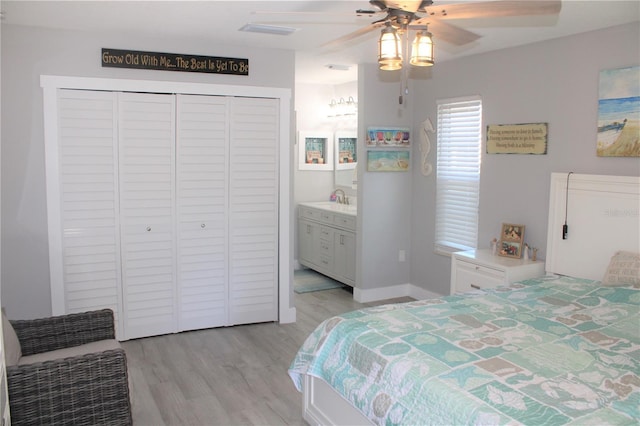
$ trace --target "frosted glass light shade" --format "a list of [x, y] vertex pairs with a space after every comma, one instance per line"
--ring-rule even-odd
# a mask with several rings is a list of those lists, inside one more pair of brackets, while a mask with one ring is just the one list
[[410, 64], [416, 66], [430, 66], [434, 65], [434, 44], [432, 38], [432, 34], [427, 31], [418, 31], [412, 45], [412, 51], [410, 60]]
[[401, 40], [396, 31], [389, 23], [388, 25], [382, 30], [378, 45], [379, 49], [378, 60], [380, 70], [397, 70], [402, 68]]

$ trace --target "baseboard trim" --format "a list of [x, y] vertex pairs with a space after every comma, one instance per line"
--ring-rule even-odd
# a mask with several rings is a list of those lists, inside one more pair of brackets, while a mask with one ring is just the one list
[[398, 285], [373, 289], [364, 289], [354, 288], [354, 300], [360, 303], [365, 303], [401, 297], [411, 297], [417, 300], [443, 297], [443, 295], [427, 290], [412, 284], [407, 283]]
[[280, 314], [279, 323], [283, 324], [290, 323], [295, 323], [296, 321], [296, 308], [287, 308], [289, 309], [284, 309], [280, 311]]

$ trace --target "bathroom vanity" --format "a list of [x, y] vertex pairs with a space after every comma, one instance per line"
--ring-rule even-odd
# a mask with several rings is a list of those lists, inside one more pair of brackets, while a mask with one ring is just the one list
[[355, 205], [348, 205], [331, 202], [313, 202], [309, 203], [300, 203], [298, 209], [298, 257], [299, 263], [305, 266], [350, 286], [355, 286], [356, 278], [356, 219], [357, 211]]

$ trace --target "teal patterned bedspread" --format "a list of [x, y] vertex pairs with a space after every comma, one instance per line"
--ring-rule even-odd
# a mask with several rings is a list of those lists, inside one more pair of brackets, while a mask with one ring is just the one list
[[523, 281], [506, 287], [407, 303], [374, 307], [351, 312], [325, 320], [306, 340], [291, 365], [289, 374], [300, 391], [304, 374], [315, 376], [327, 382], [377, 425], [440, 425], [638, 425], [640, 417], [640, 289], [629, 287], [602, 287], [599, 282], [560, 276], [554, 280], [536, 279]]

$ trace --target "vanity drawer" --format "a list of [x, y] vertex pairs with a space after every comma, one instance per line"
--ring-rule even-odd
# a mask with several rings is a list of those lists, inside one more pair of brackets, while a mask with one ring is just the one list
[[299, 217], [303, 219], [309, 219], [319, 221], [321, 220], [321, 211], [317, 209], [310, 208], [304, 207], [300, 206], [302, 207], [299, 207]]
[[333, 245], [332, 241], [324, 240], [320, 240], [319, 245], [319, 253], [321, 257], [332, 258], [333, 249]]
[[[333, 268], [333, 259], [329, 256], [322, 256], [321, 254], [320, 258], [320, 262], [319, 267], [322, 268], [326, 269], [327, 271], [331, 271]], [[322, 272], [322, 269], [319, 271]]]
[[319, 234], [320, 240], [322, 240], [328, 242], [332, 244], [333, 238], [333, 230], [330, 228], [324, 226], [320, 226], [320, 230]]
[[354, 230], [355, 232], [356, 226], [356, 218], [352, 216], [343, 215], [339, 214], [335, 214], [337, 215], [334, 215], [334, 223], [335, 225], [349, 230]]
[[320, 221], [327, 224], [332, 224], [334, 215], [332, 213], [324, 211], [319, 211]]

